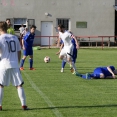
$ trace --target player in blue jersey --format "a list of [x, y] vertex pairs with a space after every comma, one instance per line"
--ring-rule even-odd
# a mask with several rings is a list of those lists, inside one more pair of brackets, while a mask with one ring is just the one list
[[106, 67], [98, 67], [94, 69], [93, 73], [89, 74], [90, 73], [86, 73], [86, 75], [81, 75], [82, 78], [87, 79], [91, 79], [91, 78], [95, 79], [99, 79], [103, 78], [101, 79], [106, 78], [115, 78], [116, 76], [114, 75], [117, 75], [117, 71], [114, 66], [110, 66]]
[[34, 25], [33, 24], [30, 28], [30, 32], [27, 32], [23, 39], [22, 40], [23, 53], [23, 57], [21, 61], [20, 68], [20, 70], [24, 70], [23, 66], [26, 58], [28, 57], [26, 56], [29, 56], [30, 70], [35, 70], [33, 67], [33, 43], [35, 35], [36, 26]]

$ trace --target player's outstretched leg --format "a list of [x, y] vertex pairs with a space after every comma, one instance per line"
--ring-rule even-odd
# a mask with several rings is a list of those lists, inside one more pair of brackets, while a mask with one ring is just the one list
[[82, 75], [82, 78], [87, 79], [91, 79], [91, 77], [89, 73], [84, 74], [86, 75]]
[[[95, 74], [91, 73], [93, 74], [86, 73], [84, 76], [82, 73], [81, 77], [85, 79], [90, 79], [95, 78]], [[99, 77], [98, 74], [97, 77]]]

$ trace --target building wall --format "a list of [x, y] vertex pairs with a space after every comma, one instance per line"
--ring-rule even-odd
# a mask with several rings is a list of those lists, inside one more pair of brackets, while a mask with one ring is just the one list
[[[41, 21], [53, 21], [53, 34], [56, 35], [57, 33], [54, 27], [58, 26], [56, 22], [57, 18], [69, 18], [70, 22], [70, 28], [69, 28], [75, 35], [79, 35], [79, 36], [83, 35], [88, 36], [107, 35], [105, 36], [112, 35], [110, 36], [114, 35], [115, 15], [115, 11], [113, 7], [114, 4], [115, 6], [115, 0], [3, 0], [5, 1], [1, 0], [0, 9], [0, 20], [4, 20], [7, 18], [20, 18], [35, 19], [35, 24], [37, 27], [36, 35], [40, 35], [41, 33]], [[78, 21], [83, 21], [87, 22], [87, 28], [76, 28], [76, 22]], [[38, 40], [35, 40], [35, 43], [41, 43], [40, 39], [36, 39]], [[49, 12], [49, 16], [45, 16], [46, 11], [48, 14]]]

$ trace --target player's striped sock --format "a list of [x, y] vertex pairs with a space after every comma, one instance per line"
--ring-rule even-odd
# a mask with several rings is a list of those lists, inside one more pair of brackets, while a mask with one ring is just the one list
[[81, 77], [85, 79], [91, 79], [91, 78], [90, 74], [86, 74], [88, 75], [82, 75]]
[[30, 67], [31, 69], [33, 65], [33, 59], [29, 59]]
[[0, 106], [2, 106], [2, 104], [3, 92], [4, 89], [0, 87]]
[[19, 87], [17, 88], [18, 94], [18, 95], [20, 99], [22, 106], [25, 105], [26, 105], [26, 99], [23, 87]]
[[21, 62], [20, 67], [23, 67], [25, 60], [26, 59], [22, 59]]

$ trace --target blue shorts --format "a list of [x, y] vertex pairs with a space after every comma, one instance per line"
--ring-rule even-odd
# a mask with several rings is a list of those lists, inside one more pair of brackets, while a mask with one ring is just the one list
[[102, 69], [100, 68], [96, 68], [93, 73], [94, 74], [98, 74], [103, 73]]
[[33, 48], [25, 48], [27, 49], [23, 50], [23, 54], [24, 56], [33, 55]]
[[73, 49], [73, 59], [76, 59], [77, 57], [77, 49], [75, 49], [77, 48]]

